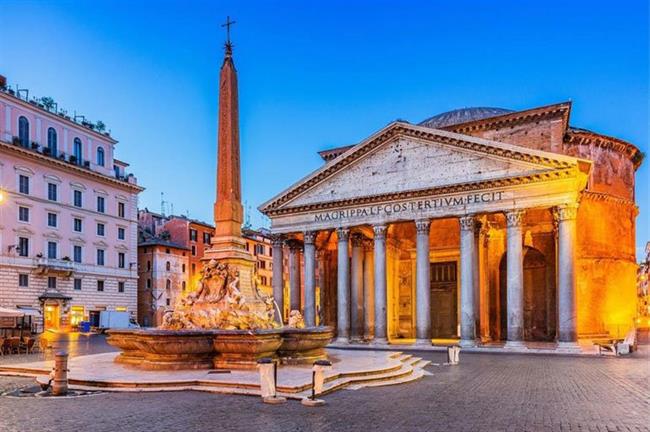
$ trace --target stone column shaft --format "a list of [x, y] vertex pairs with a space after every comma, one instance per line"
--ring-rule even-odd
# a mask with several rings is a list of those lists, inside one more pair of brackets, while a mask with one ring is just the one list
[[555, 216], [558, 226], [558, 310], [559, 314], [558, 320], [559, 343], [564, 344], [577, 344], [577, 314], [575, 256], [576, 248], [576, 230], [577, 204], [560, 206], [556, 209]]
[[350, 285], [349, 262], [348, 250], [349, 236], [350, 231], [346, 228], [339, 228], [337, 231], [338, 242], [337, 261], [338, 267], [337, 290], [337, 334], [339, 342], [349, 342], [350, 328]]
[[475, 321], [476, 323], [474, 299], [475, 295], [475, 276], [474, 269], [477, 264], [475, 260], [476, 255], [475, 250], [476, 246], [475, 235], [475, 220], [474, 216], [465, 216], [460, 218], [460, 244], [461, 312], [461, 344], [467, 346], [471, 346], [475, 344], [476, 336]]
[[506, 213], [507, 225], [507, 333], [507, 341], [509, 345], [521, 345], [523, 341], [524, 315], [523, 268], [523, 246], [522, 227], [523, 211], [516, 210], [511, 212]]
[[363, 257], [364, 255], [362, 245], [363, 238], [360, 234], [356, 233], [352, 235], [351, 260], [351, 337], [358, 339], [362, 337], [363, 333]]
[[372, 247], [373, 242], [367, 238], [364, 242], [364, 254], [363, 277], [364, 320], [364, 338], [370, 339], [374, 333], [374, 284], [373, 280], [374, 264]]
[[316, 232], [304, 232], [304, 282], [305, 286], [304, 297], [304, 319], [306, 327], [312, 327], [316, 325], [315, 317], [316, 315], [316, 277], [315, 273], [316, 255], [315, 239], [317, 234]]
[[387, 290], [386, 267], [386, 225], [378, 225], [373, 227], [374, 233], [374, 294], [375, 292], [374, 305], [374, 341], [377, 343], [387, 343]]
[[284, 285], [283, 262], [283, 242], [284, 240], [282, 236], [277, 235], [272, 238], [272, 249], [273, 259], [272, 263], [273, 267], [273, 276], [272, 274], [273, 281], [272, 285], [273, 291], [273, 296], [279, 312], [276, 309], [276, 321], [282, 324], [284, 321]]
[[430, 281], [429, 242], [430, 220], [418, 220], [415, 222], [416, 226], [416, 335], [417, 343], [427, 345], [431, 345], [431, 320]]
[[295, 239], [289, 242], [289, 286], [290, 310], [301, 310], [300, 293], [301, 286], [300, 275], [300, 244]]

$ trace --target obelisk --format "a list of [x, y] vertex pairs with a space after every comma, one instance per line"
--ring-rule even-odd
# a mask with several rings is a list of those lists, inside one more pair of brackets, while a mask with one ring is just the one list
[[220, 73], [219, 95], [217, 163], [216, 200], [214, 206], [215, 233], [212, 239], [210, 249], [205, 251], [203, 259], [207, 261], [214, 259], [237, 269], [239, 273], [239, 289], [250, 304], [259, 302], [253, 288], [255, 273], [255, 260], [252, 254], [246, 250], [246, 243], [242, 236], [241, 227], [243, 220], [243, 207], [241, 201], [241, 184], [237, 76], [232, 56], [232, 45], [229, 35], [229, 28], [232, 23], [229, 18], [225, 25], [228, 29], [228, 37], [225, 46], [225, 54]]

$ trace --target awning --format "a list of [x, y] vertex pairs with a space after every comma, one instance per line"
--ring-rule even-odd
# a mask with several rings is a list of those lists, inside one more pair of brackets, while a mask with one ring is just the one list
[[42, 294], [39, 298], [40, 301], [47, 300], [61, 300], [68, 301], [72, 299], [72, 297], [64, 295], [58, 292], [53, 291], [49, 291]]
[[26, 316], [39, 317], [43, 314], [41, 312], [39, 309], [31, 307], [21, 306], [17, 306], [17, 309], [24, 313]]
[[0, 306], [0, 317], [22, 317], [26, 314], [25, 313], [19, 310], [14, 308], [4, 307]]

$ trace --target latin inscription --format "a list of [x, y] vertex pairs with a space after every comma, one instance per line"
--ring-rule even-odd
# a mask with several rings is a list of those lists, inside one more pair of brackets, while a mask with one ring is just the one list
[[396, 203], [382, 204], [349, 209], [318, 213], [314, 215], [315, 222], [324, 222], [336, 220], [359, 218], [371, 216], [391, 215], [404, 212], [423, 212], [436, 209], [474, 204], [481, 204], [499, 201], [503, 200], [503, 196], [504, 192], [485, 192], [454, 196], [418, 200]]

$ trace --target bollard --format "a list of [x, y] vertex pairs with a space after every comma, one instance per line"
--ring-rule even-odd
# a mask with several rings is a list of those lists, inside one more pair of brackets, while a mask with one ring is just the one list
[[459, 361], [460, 346], [458, 345], [447, 346], [447, 363], [450, 365], [458, 365]]
[[55, 356], [54, 377], [52, 383], [52, 396], [63, 396], [67, 394], [68, 390], [68, 379], [67, 375], [68, 369], [67, 365], [68, 363], [68, 353], [64, 352], [57, 352]]
[[280, 404], [286, 402], [286, 398], [277, 396], [277, 362], [270, 358], [262, 358], [257, 361], [258, 365], [257, 366], [260, 372], [260, 382], [261, 396], [264, 403], [273, 404]]
[[313, 364], [312, 373], [312, 389], [311, 396], [307, 398], [303, 398], [301, 402], [303, 405], [312, 407], [317, 406], [321, 406], [325, 404], [325, 401], [321, 399], [316, 399], [316, 395], [321, 394], [323, 390], [325, 375], [325, 371], [331, 370], [332, 363], [327, 360], [318, 360]]

